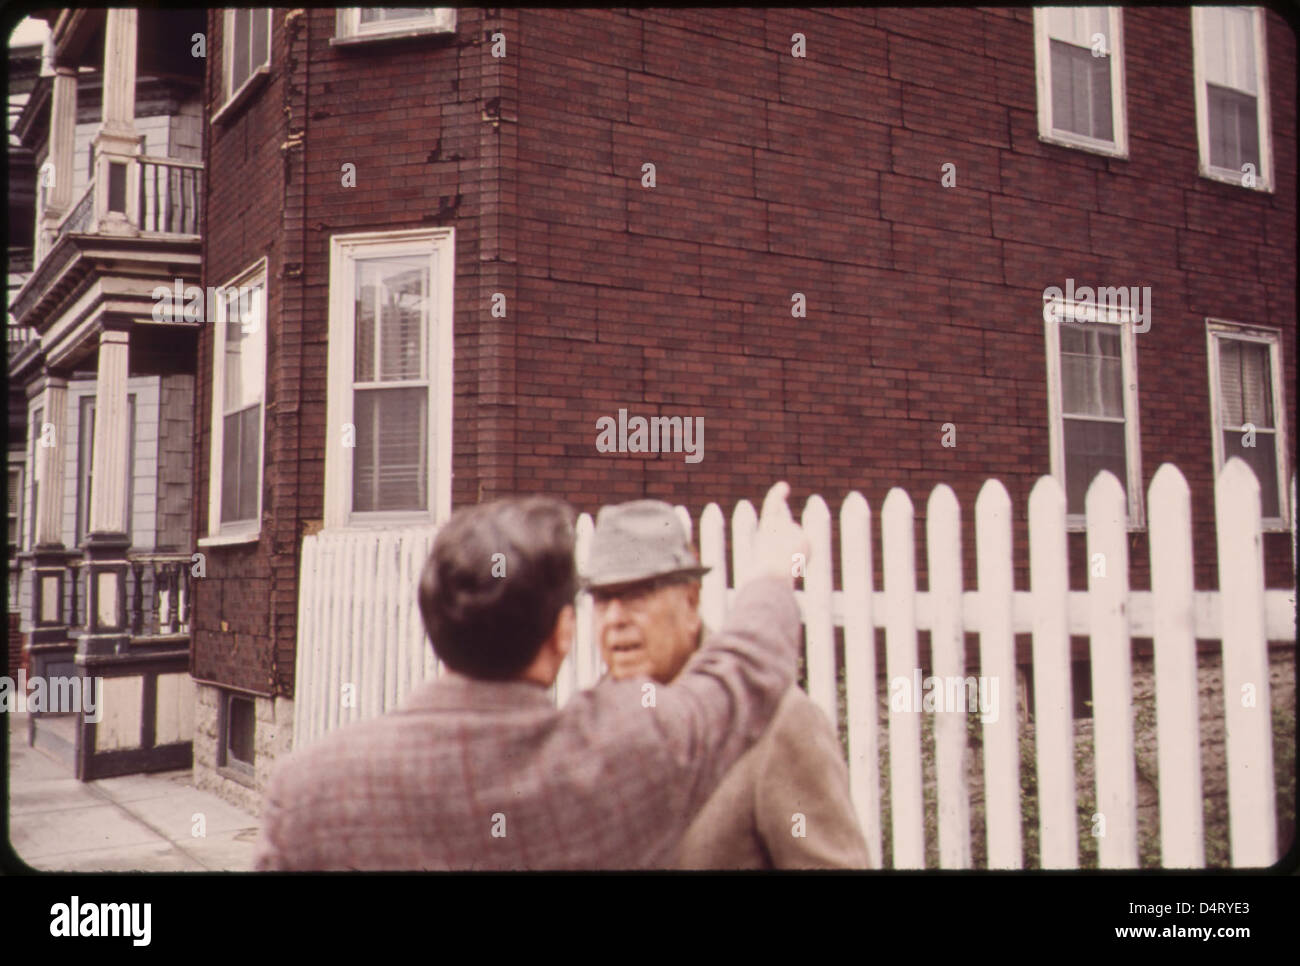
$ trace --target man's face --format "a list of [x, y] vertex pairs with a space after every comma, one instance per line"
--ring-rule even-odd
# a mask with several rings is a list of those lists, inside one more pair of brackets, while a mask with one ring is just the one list
[[644, 675], [662, 683], [668, 683], [676, 676], [696, 648], [701, 626], [698, 610], [699, 583], [693, 581], [660, 585], [648, 582], [607, 589], [593, 593], [596, 634], [603, 658], [613, 678], [619, 680]]

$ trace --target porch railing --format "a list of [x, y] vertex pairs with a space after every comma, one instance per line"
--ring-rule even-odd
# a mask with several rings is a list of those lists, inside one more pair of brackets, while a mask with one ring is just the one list
[[138, 159], [139, 175], [139, 226], [142, 231], [181, 234], [198, 234], [201, 217], [202, 179], [202, 165], [178, 160], [142, 157]]
[[150, 637], [189, 634], [189, 628], [191, 555], [187, 553], [141, 553], [128, 553], [130, 568], [127, 589], [127, 603], [130, 633], [134, 637]]

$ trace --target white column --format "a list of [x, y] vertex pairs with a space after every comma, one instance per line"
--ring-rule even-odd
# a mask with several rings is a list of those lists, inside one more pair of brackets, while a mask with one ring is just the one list
[[[133, 9], [112, 8], [107, 11], [105, 31], [102, 124], [93, 141], [95, 153], [95, 227], [100, 234], [133, 235], [138, 233], [138, 156], [141, 140], [133, 127], [136, 89], [136, 58], [138, 11]], [[124, 196], [118, 211], [110, 210], [110, 192], [114, 167], [124, 168]]]
[[112, 8], [107, 11], [104, 54], [103, 121], [102, 131], [134, 138], [134, 115], [136, 84], [136, 57], [138, 10], [124, 8]]
[[66, 424], [67, 379], [46, 374], [43, 396], [43, 425], [39, 427], [35, 443], [36, 477], [38, 487], [34, 545], [58, 545], [63, 543], [62, 522], [65, 459], [63, 436]]
[[37, 174], [38, 188], [44, 186], [45, 201], [40, 213], [40, 235], [37, 240], [37, 261], [41, 260], [57, 240], [57, 226], [76, 200], [73, 196], [75, 155], [75, 128], [77, 104], [77, 81], [76, 68], [60, 66], [55, 71], [51, 84], [50, 145], [47, 159]]
[[98, 357], [92, 491], [88, 530], [94, 533], [124, 533], [126, 526], [126, 492], [128, 445], [128, 396], [127, 392], [129, 337], [128, 332], [108, 330], [101, 333]]

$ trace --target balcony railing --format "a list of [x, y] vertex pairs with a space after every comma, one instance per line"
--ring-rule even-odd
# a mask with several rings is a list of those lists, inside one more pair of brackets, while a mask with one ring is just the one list
[[[191, 555], [183, 553], [127, 552], [128, 565], [126, 590], [127, 628], [132, 638], [147, 643], [150, 638], [184, 635], [189, 633]], [[65, 602], [68, 627], [84, 628], [88, 617], [84, 605], [86, 600], [85, 575], [88, 571], [85, 560], [77, 557], [67, 563], [68, 578]]]
[[183, 161], [142, 157], [138, 161], [140, 230], [148, 232], [160, 232], [178, 234], [198, 234], [201, 221], [202, 165]]

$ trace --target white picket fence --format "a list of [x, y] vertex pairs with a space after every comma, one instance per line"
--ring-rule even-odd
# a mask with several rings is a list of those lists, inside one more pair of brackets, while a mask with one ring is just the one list
[[[808, 498], [801, 520], [811, 541], [802, 590], [796, 593], [804, 619], [808, 693], [836, 721], [835, 627], [843, 628], [851, 795], [873, 856], [882, 856], [879, 668], [874, 629], [885, 631], [883, 680], [911, 679], [919, 663], [917, 631], [930, 632], [932, 674], [944, 679], [966, 677], [963, 634], [979, 634], [978, 675], [1000, 682], [998, 693], [1012, 705], [982, 724], [988, 868], [1022, 868], [1015, 634], [1031, 633], [1041, 867], [1077, 868], [1080, 833], [1075, 794], [1070, 635], [1090, 638], [1097, 814], [1103, 817], [1097, 860], [1103, 869], [1139, 866], [1130, 638], [1153, 638], [1162, 865], [1173, 868], [1204, 867], [1196, 638], [1222, 640], [1231, 861], [1240, 868], [1272, 865], [1277, 855], [1267, 641], [1295, 641], [1295, 592], [1264, 587], [1258, 482], [1246, 463], [1233, 459], [1217, 479], [1215, 501], [1220, 591], [1194, 590], [1189, 487], [1174, 465], [1161, 466], [1148, 490], [1151, 591], [1129, 589], [1127, 506], [1121, 485], [1109, 472], [1097, 476], [1086, 497], [1086, 539], [1090, 573], [1087, 591], [1069, 591], [1064, 492], [1052, 476], [1037, 481], [1028, 503], [1030, 591], [1013, 589], [1012, 504], [1001, 482], [987, 481], [975, 504], [976, 590], [964, 589], [959, 505], [950, 486], [935, 486], [925, 512], [928, 591], [917, 590], [912, 502], [903, 489], [891, 489], [881, 508], [883, 583], [876, 591], [872, 570], [872, 510], [859, 492], [850, 493], [839, 509], [839, 589], [835, 589], [831, 513], [821, 496]], [[294, 744], [302, 746], [339, 725], [384, 712], [438, 669], [421, 629], [414, 588], [435, 533], [420, 531], [312, 535], [303, 541]], [[888, 714], [892, 868], [912, 869], [926, 866], [920, 709]], [[707, 625], [720, 628], [736, 589], [751, 575], [757, 516], [751, 503], [742, 500], [731, 515], [730, 538], [719, 506], [707, 505], [698, 525], [700, 560], [713, 569], [703, 578], [700, 609]], [[937, 714], [934, 729], [940, 867], [971, 867], [971, 817], [966, 775], [966, 715]], [[560, 705], [603, 674], [587, 595], [579, 595], [577, 642], [553, 689]], [[586, 513], [577, 522], [579, 563], [585, 562], [594, 524]], [[1256, 698], [1250, 707], [1239, 698], [1247, 684]], [[355, 684], [352, 704], [339, 697], [348, 683]], [[685, 508], [676, 508], [688, 530], [696, 530]]]

